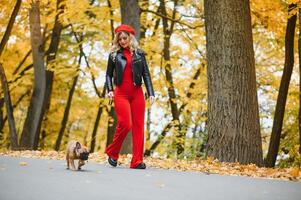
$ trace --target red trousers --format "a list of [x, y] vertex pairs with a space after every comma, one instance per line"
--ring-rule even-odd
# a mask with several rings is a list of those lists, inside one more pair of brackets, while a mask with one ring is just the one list
[[114, 91], [114, 99], [115, 109], [117, 116], [117, 126], [114, 135], [113, 141], [106, 149], [105, 153], [112, 158], [118, 160], [120, 150], [123, 142], [126, 137], [127, 133], [132, 129], [132, 152], [133, 154], [130, 166], [132, 168], [134, 168], [143, 161], [144, 143], [144, 121], [145, 105], [145, 101], [142, 88], [138, 86], [134, 86], [132, 82], [130, 83], [124, 83], [120, 86], [116, 87]]

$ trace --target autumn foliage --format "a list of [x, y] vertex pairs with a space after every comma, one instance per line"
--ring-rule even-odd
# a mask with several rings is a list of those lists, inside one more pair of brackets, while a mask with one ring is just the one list
[[[180, 1], [164, 1], [139, 1], [141, 12], [141, 35], [140, 42], [141, 48], [145, 51], [152, 76], [157, 100], [153, 106], [148, 105], [146, 128], [146, 148], [152, 156], [169, 158], [163, 161], [149, 157], [145, 160], [150, 166], [163, 168], [200, 171], [206, 173], [214, 173], [276, 178], [291, 180], [300, 179], [299, 167], [301, 166], [299, 128], [300, 70], [298, 66], [298, 48], [294, 49], [295, 62], [289, 88], [277, 161], [276, 165], [287, 168], [281, 169], [259, 168], [253, 165], [240, 165], [236, 163], [222, 163], [210, 158], [204, 160], [208, 136], [207, 119], [208, 121], [207, 72], [205, 27], [203, 1], [188, 0]], [[39, 47], [45, 54], [45, 69], [53, 74], [50, 97], [42, 122], [37, 152], [8, 152], [1, 155], [40, 157], [63, 159], [63, 153], [52, 152], [57, 143], [62, 151], [69, 140], [76, 139], [91, 148], [91, 140], [95, 139], [95, 152], [91, 159], [98, 162], [104, 162], [104, 155], [97, 152], [103, 152], [106, 145], [108, 126], [113, 123], [109, 115], [110, 105], [102, 93], [104, 85], [104, 77], [112, 33], [112, 29], [121, 23], [119, 1], [115, 0], [49, 0], [40, 2], [41, 35], [44, 43]], [[285, 3], [279, 0], [250, 0], [253, 46], [255, 55], [256, 83], [257, 89], [263, 157], [267, 154], [275, 108], [285, 58], [285, 34], [287, 18], [298, 13], [301, 2], [296, 0]], [[29, 18], [29, 12], [32, 0], [23, 0], [8, 39], [0, 58], [8, 83], [17, 135], [20, 140], [33, 91], [34, 75]], [[1, 88], [0, 105], [0, 141], [1, 149], [6, 150], [11, 148], [12, 144], [4, 101], [4, 93]], [[3, 37], [15, 5], [12, 0], [2, 0], [0, 18], [0, 39]], [[53, 36], [53, 32], [59, 23], [61, 27], [58, 48], [53, 59], [54, 54], [50, 47]], [[68, 100], [73, 89], [73, 93], [69, 106], [69, 110], [61, 141], [57, 142], [59, 133], [62, 129]], [[176, 105], [178, 109], [178, 118], [174, 118], [170, 105]], [[165, 78], [168, 66], [173, 79], [172, 83]], [[100, 106], [104, 109], [99, 121], [96, 120]], [[128, 164], [130, 158], [126, 156], [119, 161], [123, 164]], [[295, 4], [294, 10], [288, 10], [288, 4]], [[295, 48], [298, 43], [297, 30], [295, 36]], [[173, 98], [169, 94], [172, 87], [175, 93]], [[96, 136], [92, 134], [97, 126]], [[167, 47], [166, 37], [170, 39]], [[169, 60], [163, 55], [170, 55]], [[166, 29], [166, 22], [170, 29]], [[299, 20], [296, 27], [300, 26]]]

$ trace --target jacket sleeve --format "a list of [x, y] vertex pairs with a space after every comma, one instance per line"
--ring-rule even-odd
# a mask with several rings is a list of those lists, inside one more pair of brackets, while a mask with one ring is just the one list
[[144, 53], [142, 53], [143, 65], [143, 70], [142, 74], [143, 80], [145, 84], [147, 90], [148, 96], [155, 96], [153, 87], [151, 79], [148, 65], [146, 61], [146, 59]]
[[112, 83], [113, 74], [115, 66], [115, 65], [112, 59], [111, 55], [110, 54], [108, 60], [107, 64], [106, 77], [106, 87], [108, 92], [113, 91], [113, 81]]

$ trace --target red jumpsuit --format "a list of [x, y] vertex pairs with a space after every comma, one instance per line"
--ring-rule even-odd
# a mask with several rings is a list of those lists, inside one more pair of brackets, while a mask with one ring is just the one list
[[132, 56], [130, 50], [126, 49], [123, 49], [123, 54], [126, 58], [127, 62], [123, 74], [122, 84], [116, 87], [114, 91], [114, 95], [115, 109], [117, 116], [118, 121], [116, 129], [114, 135], [113, 141], [106, 149], [105, 153], [112, 158], [116, 160], [118, 159], [120, 150], [123, 142], [126, 137], [127, 133], [132, 129], [132, 147], [133, 155], [130, 166], [131, 168], [135, 168], [138, 165], [143, 162], [144, 142], [144, 124], [145, 102], [143, 91], [141, 86], [135, 86], [134, 83], [132, 73]]

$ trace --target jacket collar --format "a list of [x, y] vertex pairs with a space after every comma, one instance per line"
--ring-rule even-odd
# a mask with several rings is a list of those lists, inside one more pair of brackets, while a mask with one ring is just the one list
[[[133, 53], [133, 61], [134, 61], [140, 58], [141, 57], [138, 53], [138, 50], [135, 50]], [[119, 50], [118, 49], [116, 53], [118, 54], [116, 55], [121, 54], [121, 58], [126, 59], [123, 55], [122, 53], [122, 49], [121, 47]]]

